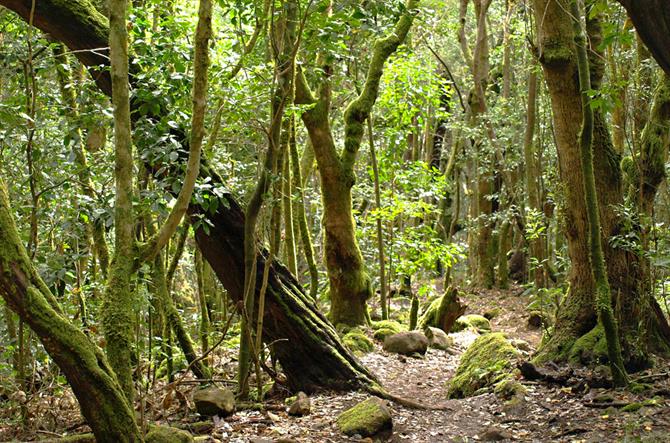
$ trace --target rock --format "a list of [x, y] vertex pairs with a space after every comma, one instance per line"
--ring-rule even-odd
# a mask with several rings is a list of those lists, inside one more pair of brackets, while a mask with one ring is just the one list
[[450, 286], [445, 293], [440, 297], [432, 301], [419, 320], [418, 325], [418, 329], [424, 329], [429, 326], [439, 328], [446, 332], [449, 332], [457, 318], [463, 315], [467, 306], [461, 302], [458, 296], [458, 290]]
[[484, 432], [480, 434], [479, 438], [483, 441], [501, 441], [509, 439], [512, 437], [510, 433], [504, 430], [492, 427], [488, 427]]
[[483, 313], [483, 315], [486, 319], [491, 320], [499, 315], [501, 311], [500, 308], [496, 307], [488, 310]]
[[408, 332], [403, 332], [392, 335], [386, 338], [384, 342], [383, 349], [388, 352], [396, 353], [406, 355], [411, 355], [414, 353], [425, 354], [428, 346], [428, 340], [423, 333], [416, 331], [412, 331]]
[[342, 337], [342, 341], [353, 353], [358, 354], [363, 354], [368, 353], [374, 350], [374, 345], [371, 339], [366, 336], [364, 332], [357, 328], [353, 328]]
[[449, 398], [465, 398], [473, 395], [483, 388], [488, 388], [501, 382], [507, 378], [511, 378], [511, 374], [515, 366], [516, 361], [519, 355], [517, 350], [508, 342], [503, 333], [490, 333], [478, 337], [470, 346], [463, 355], [460, 363], [453, 378], [447, 384], [447, 394]]
[[374, 331], [373, 336], [375, 339], [383, 342], [388, 336], [401, 332], [408, 330], [405, 326], [398, 322], [393, 320], [383, 320], [381, 321], [376, 321], [372, 322], [371, 327]]
[[545, 323], [545, 319], [543, 314], [539, 311], [531, 311], [529, 314], [527, 322], [529, 328], [534, 329], [539, 329]]
[[357, 434], [363, 437], [368, 437], [376, 435], [383, 431], [392, 429], [392, 419], [389, 408], [380, 398], [372, 397], [341, 413], [337, 419], [337, 425], [340, 431], [345, 435], [352, 436]]
[[303, 392], [298, 392], [296, 400], [289, 406], [288, 414], [294, 416], [304, 416], [310, 414], [311, 410], [311, 402], [309, 397]]
[[207, 416], [212, 416], [217, 415], [221, 417], [228, 416], [235, 412], [235, 399], [234, 394], [229, 390], [212, 387], [197, 390], [193, 396], [193, 400], [195, 404], [196, 410], [200, 415]]
[[184, 430], [166, 426], [151, 426], [151, 427], [145, 439], [145, 443], [192, 443], [194, 440], [191, 434]]
[[509, 341], [511, 345], [518, 349], [519, 350], [525, 352], [531, 352], [531, 348], [530, 344], [526, 341], [521, 339], [510, 339]]
[[442, 350], [446, 350], [452, 347], [454, 343], [453, 338], [449, 337], [443, 330], [436, 328], [432, 327], [428, 327], [423, 331], [428, 340], [429, 347]]
[[483, 316], [474, 314], [465, 315], [458, 318], [453, 325], [450, 332], [459, 332], [466, 329], [471, 328], [476, 330], [481, 333], [484, 332], [490, 332], [491, 328], [489, 320]]

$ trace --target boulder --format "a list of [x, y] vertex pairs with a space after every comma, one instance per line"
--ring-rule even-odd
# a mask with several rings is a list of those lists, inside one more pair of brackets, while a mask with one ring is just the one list
[[392, 429], [392, 418], [389, 410], [384, 401], [376, 397], [372, 397], [341, 413], [337, 419], [337, 425], [340, 431], [345, 435], [352, 436], [357, 434], [363, 437], [370, 437], [385, 431]]
[[373, 337], [377, 340], [382, 342], [389, 336], [401, 332], [406, 331], [407, 328], [399, 322], [392, 320], [382, 320], [380, 321], [373, 321], [370, 327], [374, 330]]
[[438, 328], [428, 327], [423, 331], [428, 340], [429, 347], [442, 350], [447, 350], [453, 346], [454, 342], [453, 338], [449, 337], [444, 331]]
[[466, 329], [471, 328], [476, 330], [481, 333], [491, 331], [490, 321], [483, 316], [474, 314], [460, 316], [454, 323], [451, 332], [459, 332]]
[[193, 400], [195, 404], [196, 410], [200, 415], [207, 416], [213, 416], [217, 415], [223, 417], [233, 414], [235, 410], [235, 397], [231, 390], [212, 387], [197, 390], [193, 396]]
[[532, 351], [531, 345], [526, 341], [521, 339], [510, 339], [509, 341], [512, 346], [523, 352], [524, 352], [528, 353]]
[[304, 416], [310, 414], [311, 410], [311, 402], [309, 397], [303, 392], [298, 392], [296, 400], [290, 405], [288, 412], [289, 415], [296, 416]]
[[187, 431], [167, 426], [151, 426], [149, 432], [148, 432], [144, 441], [147, 443], [192, 443], [194, 440], [191, 434]]
[[474, 395], [480, 391], [491, 387], [512, 377], [512, 372], [519, 354], [517, 350], [508, 342], [502, 333], [490, 333], [478, 337], [470, 346], [463, 355], [460, 363], [453, 378], [447, 383], [447, 394], [449, 398], [464, 398]]
[[366, 336], [364, 332], [357, 328], [353, 328], [342, 337], [342, 342], [354, 353], [358, 355], [368, 353], [374, 350], [374, 345], [371, 339]]
[[428, 340], [423, 333], [416, 331], [410, 331], [394, 334], [386, 338], [383, 345], [383, 349], [388, 352], [396, 353], [406, 355], [411, 355], [415, 353], [424, 355], [427, 350], [428, 344]]

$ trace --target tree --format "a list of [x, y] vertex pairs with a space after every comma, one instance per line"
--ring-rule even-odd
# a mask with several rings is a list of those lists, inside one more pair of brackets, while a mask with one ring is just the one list
[[334, 324], [360, 325], [365, 323], [367, 311], [366, 302], [371, 296], [370, 278], [366, 271], [356, 238], [352, 210], [351, 191], [355, 181], [353, 170], [365, 130], [365, 123], [377, 99], [380, 80], [387, 60], [405, 40], [411, 26], [418, 0], [408, 0], [401, 16], [394, 28], [386, 37], [378, 39], [374, 44], [370, 62], [362, 91], [347, 107], [344, 113], [345, 135], [343, 149], [339, 153], [330, 128], [331, 86], [329, 77], [330, 65], [324, 68], [325, 76], [322, 80], [317, 97], [312, 93], [303, 72], [299, 72], [296, 84], [296, 104], [312, 106], [301, 115], [308, 132], [319, 168], [324, 209], [324, 256], [329, 277], [331, 308], [329, 316]]

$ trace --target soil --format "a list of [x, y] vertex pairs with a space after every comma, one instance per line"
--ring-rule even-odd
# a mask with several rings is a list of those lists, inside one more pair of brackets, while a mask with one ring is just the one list
[[[623, 390], [555, 385], [518, 379], [528, 389], [523, 402], [511, 407], [491, 393], [460, 400], [447, 400], [445, 385], [456, 369], [462, 354], [477, 336], [476, 332], [468, 330], [450, 335], [455, 339], [455, 347], [447, 351], [429, 349], [424, 358], [412, 358], [386, 353], [377, 342], [375, 351], [362, 357], [362, 361], [375, 373], [387, 390], [396, 395], [441, 408], [437, 410], [416, 410], [388, 402], [393, 418], [393, 433], [377, 439], [344, 436], [338, 432], [335, 421], [339, 413], [370, 396], [366, 393], [321, 393], [311, 396], [311, 414], [303, 417], [290, 417], [282, 398], [271, 399], [264, 404], [264, 410], [240, 410], [230, 417], [203, 422], [193, 411], [189, 393], [196, 384], [183, 384], [167, 400], [165, 386], [158, 386], [146, 395], [147, 419], [160, 423], [200, 430], [198, 441], [267, 443], [275, 441], [316, 442], [470, 442], [474, 441], [565, 442], [670, 442], [670, 376], [668, 362], [660, 362], [649, 373], [635, 374], [633, 378], [650, 384], [649, 389], [639, 395]], [[31, 401], [29, 425], [26, 429], [7, 421], [9, 416], [16, 417], [17, 411], [0, 411], [0, 440], [33, 440], [87, 431], [70, 391], [65, 388], [60, 395]], [[497, 307], [500, 313], [491, 320], [492, 330], [505, 332], [509, 337], [528, 341], [532, 352], [540, 342], [542, 331], [527, 327], [528, 301], [519, 288], [507, 291], [479, 291], [464, 297], [469, 313], [482, 314]], [[217, 357], [228, 363], [222, 366], [229, 377], [234, 373], [233, 352]], [[655, 404], [624, 413], [624, 405], [653, 399]]]

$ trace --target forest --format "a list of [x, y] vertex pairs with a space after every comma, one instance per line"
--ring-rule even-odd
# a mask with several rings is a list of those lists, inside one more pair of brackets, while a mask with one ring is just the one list
[[670, 2], [655, 0], [0, 0], [0, 441], [185, 443], [190, 442], [470, 442], [475, 441], [670, 442], [670, 188], [666, 179], [670, 158]]

